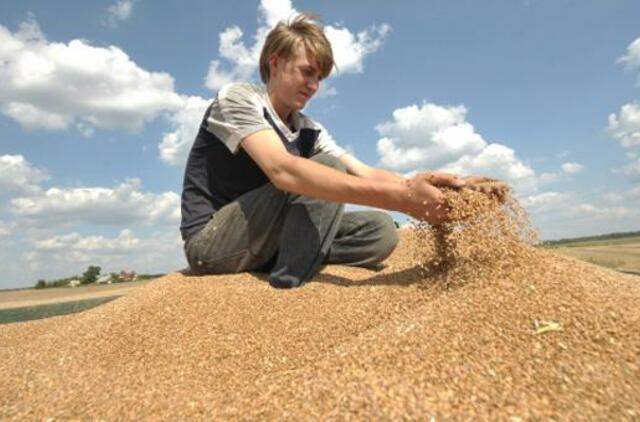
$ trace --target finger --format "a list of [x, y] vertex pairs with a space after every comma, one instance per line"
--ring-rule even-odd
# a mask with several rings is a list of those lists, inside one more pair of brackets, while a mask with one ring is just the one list
[[454, 177], [452, 181], [452, 186], [454, 186], [456, 188], [461, 188], [467, 185], [466, 181], [463, 179], [462, 179], [455, 176]]

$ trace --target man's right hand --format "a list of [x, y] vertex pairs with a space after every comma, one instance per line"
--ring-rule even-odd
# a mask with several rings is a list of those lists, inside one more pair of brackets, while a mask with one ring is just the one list
[[414, 218], [425, 221], [433, 225], [441, 224], [448, 221], [448, 216], [449, 208], [446, 203], [445, 197], [441, 190], [434, 186], [431, 182], [433, 180], [431, 174], [423, 173], [415, 176], [407, 180], [408, 194], [404, 212]]

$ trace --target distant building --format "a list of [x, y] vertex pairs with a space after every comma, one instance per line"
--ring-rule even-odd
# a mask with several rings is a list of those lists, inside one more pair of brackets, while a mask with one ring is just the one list
[[112, 283], [111, 276], [110, 274], [104, 274], [100, 276], [99, 276], [97, 280], [96, 281], [97, 284], [110, 284]]
[[81, 285], [81, 281], [78, 279], [73, 279], [69, 281], [68, 286], [69, 287], [79, 287]]
[[137, 279], [137, 275], [135, 271], [128, 272], [124, 270], [122, 270], [120, 274], [120, 280], [124, 282], [134, 281]]

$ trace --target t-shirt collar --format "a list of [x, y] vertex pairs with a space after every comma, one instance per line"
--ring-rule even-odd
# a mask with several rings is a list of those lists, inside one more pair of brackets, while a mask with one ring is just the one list
[[290, 142], [294, 141], [298, 136], [300, 129], [310, 128], [312, 129], [316, 129], [316, 127], [311, 120], [302, 113], [298, 111], [292, 111], [291, 120], [292, 125], [296, 131], [292, 131], [289, 126], [283, 122], [278, 114], [275, 110], [272, 104], [265, 85], [259, 87], [260, 92], [267, 107], [268, 112], [280, 131], [285, 135]]

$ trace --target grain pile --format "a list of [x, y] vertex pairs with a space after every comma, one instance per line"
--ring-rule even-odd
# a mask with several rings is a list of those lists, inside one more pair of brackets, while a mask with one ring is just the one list
[[176, 419], [431, 419], [601, 419], [632, 420], [640, 418], [640, 320], [638, 279], [527, 246], [529, 234], [514, 203], [499, 205], [470, 194], [449, 195], [449, 202], [462, 201], [457, 208], [482, 207], [481, 216], [432, 231], [423, 226], [404, 232], [402, 242], [385, 270], [376, 273], [363, 269], [331, 266], [300, 290], [273, 290], [261, 274], [196, 277], [174, 274], [144, 286], [125, 297], [79, 314], [0, 326], [0, 419]]

